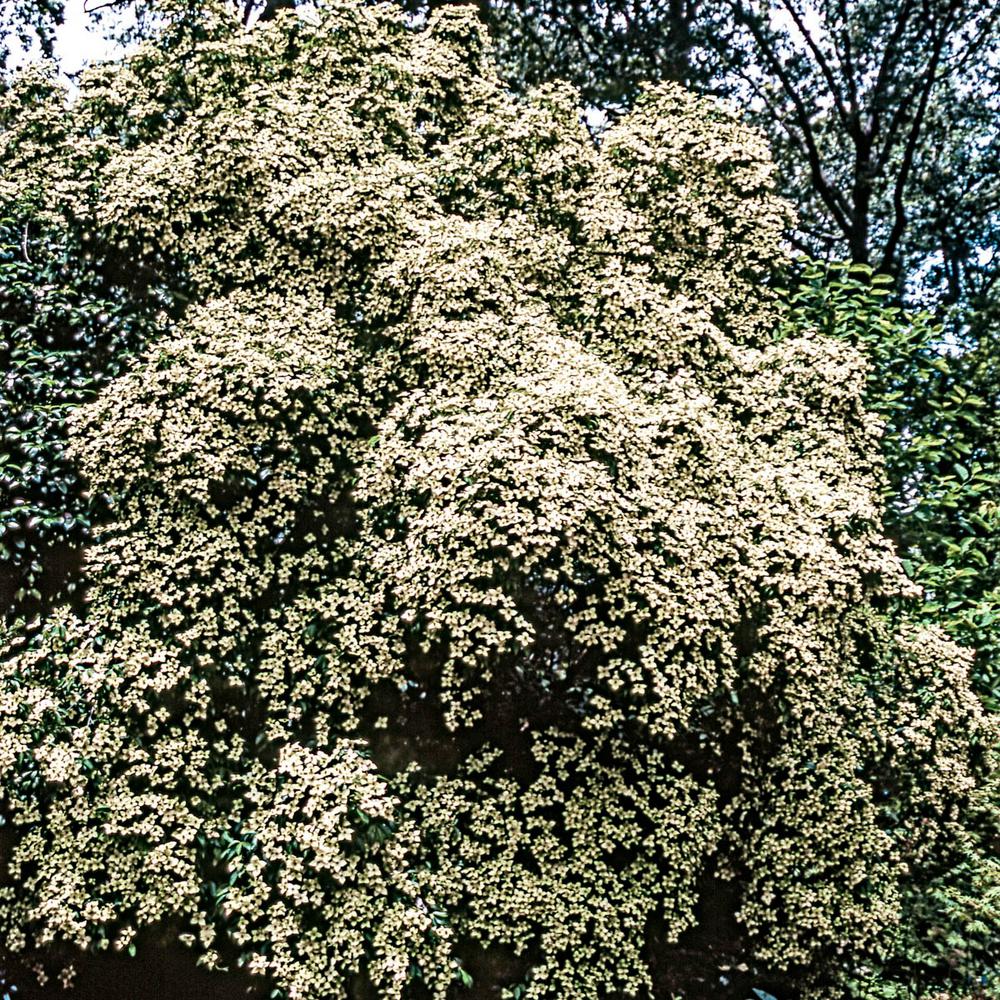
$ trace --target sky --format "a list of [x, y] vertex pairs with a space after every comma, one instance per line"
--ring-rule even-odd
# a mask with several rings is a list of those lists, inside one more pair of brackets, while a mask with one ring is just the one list
[[[64, 23], [57, 29], [54, 50], [55, 57], [63, 73], [69, 76], [77, 72], [89, 63], [120, 54], [119, 47], [108, 41], [97, 27], [95, 16], [87, 12], [85, 0], [67, 0], [64, 11]], [[14, 55], [11, 65], [23, 64], [39, 56], [37, 45], [27, 51], [21, 50], [15, 40], [13, 46]]]
[[99, 31], [91, 30], [95, 20], [93, 16], [86, 13], [84, 0], [70, 0], [66, 3], [64, 24], [58, 29], [55, 50], [56, 56], [65, 73], [76, 72], [89, 62], [104, 58], [112, 54], [114, 49], [101, 35]]

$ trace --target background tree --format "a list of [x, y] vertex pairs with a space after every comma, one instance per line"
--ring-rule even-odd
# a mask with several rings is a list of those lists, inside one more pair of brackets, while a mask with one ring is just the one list
[[[482, 31], [467, 11], [439, 11], [419, 30], [383, 6], [337, 3], [307, 19], [280, 15], [244, 34], [226, 7], [176, 11], [130, 59], [84, 77], [77, 99], [29, 102], [3, 128], [48, 213], [62, 214], [181, 301], [113, 385], [73, 413], [69, 451], [92, 490], [114, 499], [85, 553], [86, 607], [63, 606], [7, 629], [0, 665], [0, 777], [5, 818], [0, 924], [11, 951], [138, 950], [149, 932], [183, 941], [211, 968], [244, 968], [293, 997], [483, 997], [730, 996], [864, 993], [881, 962], [910, 962], [911, 896], [965, 864], [968, 884], [994, 893], [994, 874], [976, 841], [997, 733], [969, 684], [969, 656], [898, 605], [910, 588], [882, 528], [882, 467], [863, 354], [810, 319], [793, 325], [772, 287], [789, 210], [774, 194], [765, 144], [727, 111], [673, 86], [657, 87], [594, 146], [572, 90], [549, 86], [514, 97], [490, 64]], [[936, 982], [961, 997], [984, 962], [982, 950], [936, 968]], [[37, 140], [55, 122], [65, 138], [46, 159]]]
[[[970, 176], [967, 146], [997, 133], [997, 108], [977, 106], [980, 94], [997, 91], [989, 63], [1000, 42], [997, 10], [990, 4], [949, 0], [887, 4], [879, 2], [799, 4], [791, 0], [769, 5], [730, 4], [731, 35], [713, 34], [727, 83], [754, 108], [754, 119], [765, 128], [782, 164], [787, 189], [802, 213], [805, 250], [845, 248], [852, 262], [870, 264], [879, 272], [913, 278], [931, 254], [951, 251], [950, 240], [973, 241], [975, 232], [958, 232], [949, 224], [969, 221], [947, 216], [929, 195], [931, 183], [961, 204], [990, 171], [989, 161], [979, 161], [980, 171]], [[980, 202], [977, 219], [989, 220], [991, 207]], [[917, 243], [917, 219], [923, 224], [926, 244]]]
[[37, 45], [45, 56], [52, 56], [55, 30], [63, 21], [64, 0], [4, 0], [0, 5], [0, 70], [5, 69], [15, 53], [15, 49], [22, 51]]

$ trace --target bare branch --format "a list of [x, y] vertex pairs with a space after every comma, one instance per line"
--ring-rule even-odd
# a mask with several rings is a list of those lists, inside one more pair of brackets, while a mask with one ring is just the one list
[[852, 53], [849, 19], [847, 5], [847, 0], [838, 0], [839, 13], [842, 24], [842, 30], [841, 47], [837, 46], [837, 32], [832, 30], [831, 35], [835, 49], [842, 64], [844, 76], [847, 82], [850, 108], [853, 116], [858, 117], [860, 112], [858, 89]]
[[[902, 162], [898, 171], [892, 197], [894, 219], [883, 253], [881, 269], [890, 272], [894, 266], [899, 244], [907, 224], [906, 208], [903, 196], [914, 162], [924, 117], [937, 76], [937, 70], [950, 28], [947, 17], [937, 36], [923, 81], [919, 104], [910, 127]], [[948, 14], [955, 12], [953, 6]]]
[[781, 0], [782, 5], [789, 14], [803, 38], [826, 82], [842, 122], [849, 133], [853, 133], [856, 123], [849, 114], [844, 104], [841, 92], [832, 69], [822, 50], [809, 31], [800, 12], [792, 0]]
[[913, 9], [913, 0], [904, 0], [897, 16], [895, 27], [886, 44], [875, 84], [872, 90], [868, 122], [866, 130], [873, 139], [877, 135], [880, 125], [879, 117], [883, 110], [883, 97], [885, 88], [889, 78], [899, 43], [907, 28]]
[[896, 136], [900, 127], [904, 122], [916, 97], [915, 92], [898, 97], [896, 108], [891, 116], [879, 151], [876, 155], [874, 162], [877, 168], [881, 170], [887, 165], [896, 141]]
[[89, 0], [85, 0], [84, 7], [84, 12], [88, 14], [94, 13], [100, 10], [119, 5], [127, 1], [125, 0], [103, 0], [103, 2], [93, 3]]
[[752, 35], [761, 53], [769, 64], [772, 71], [779, 80], [786, 95], [793, 105], [804, 142], [814, 186], [833, 216], [837, 224], [847, 236], [851, 231], [851, 207], [842, 193], [835, 187], [826, 174], [812, 127], [810, 116], [798, 91], [790, 77], [778, 53], [774, 52], [752, 13], [747, 12], [740, 2], [732, 4], [733, 13]]

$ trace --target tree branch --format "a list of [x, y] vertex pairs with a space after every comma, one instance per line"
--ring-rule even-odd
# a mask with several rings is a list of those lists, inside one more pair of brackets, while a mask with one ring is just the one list
[[850, 108], [852, 113], [858, 120], [858, 127], [860, 128], [859, 114], [860, 110], [858, 89], [853, 60], [851, 44], [849, 19], [847, 5], [847, 0], [838, 0], [838, 10], [842, 25], [842, 48], [837, 47], [837, 32], [831, 32], [835, 49], [843, 65], [844, 75], [847, 82]]
[[884, 109], [882, 105], [883, 95], [898, 44], [906, 30], [913, 6], [912, 0], [904, 0], [898, 15], [894, 30], [887, 41], [876, 80], [872, 90], [867, 130], [872, 139], [877, 135], [880, 124], [879, 117]]
[[808, 112], [778, 54], [774, 52], [757, 23], [753, 14], [746, 11], [738, 1], [732, 4], [733, 13], [753, 37], [761, 53], [770, 65], [772, 71], [779, 80], [786, 95], [794, 107], [804, 142], [814, 186], [844, 234], [849, 237], [851, 230], [851, 208], [843, 194], [836, 189], [825, 173]]
[[842, 96], [833, 72], [823, 52], [808, 30], [798, 9], [792, 0], [781, 0], [782, 5], [792, 18], [798, 30], [802, 36], [825, 80], [842, 122], [851, 135], [857, 126], [852, 120], [843, 102]]
[[[923, 121], [937, 75], [937, 70], [949, 31], [947, 16], [934, 42], [930, 61], [923, 79], [923, 85], [917, 110], [912, 121], [901, 164], [896, 179], [893, 192], [893, 224], [884, 248], [880, 270], [892, 273], [900, 242], [908, 221], [903, 197], [914, 162]], [[948, 12], [951, 16], [955, 9], [954, 5]]]

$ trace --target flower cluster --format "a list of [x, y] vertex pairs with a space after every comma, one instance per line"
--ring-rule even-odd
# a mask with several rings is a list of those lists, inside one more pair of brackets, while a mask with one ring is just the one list
[[[359, 982], [385, 997], [454, 995], [474, 974], [529, 1000], [674, 995], [679, 952], [707, 919], [711, 894], [733, 902], [711, 949], [713, 963], [742, 963], [818, 990], [892, 942], [904, 889], [950, 835], [982, 778], [980, 749], [997, 738], [969, 687], [966, 656], [935, 633], [891, 624], [878, 607], [910, 587], [880, 527], [879, 425], [864, 412], [865, 359], [814, 331], [776, 340], [779, 306], [768, 290], [787, 217], [760, 141], [722, 107], [661, 86], [594, 145], [569, 90], [550, 87], [516, 99], [499, 82], [472, 14], [447, 6], [418, 31], [386, 7], [344, 0], [239, 33], [209, 3], [197, 31], [182, 17], [123, 64], [91, 73], [63, 125], [102, 165], [93, 223], [137, 260], [182, 269], [191, 303], [180, 321], [73, 419], [73, 453], [91, 490], [107, 495], [112, 510], [86, 556], [87, 605], [12, 631], [0, 664], [0, 783], [14, 836], [0, 876], [0, 926], [12, 949], [128, 947], [143, 926], [170, 925], [213, 967], [247, 966], [298, 1000], [344, 997]], [[53, 211], [91, 212], [77, 186], [49, 165]]]

